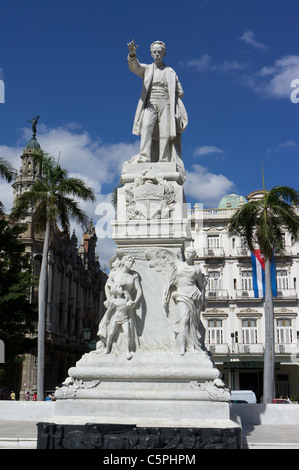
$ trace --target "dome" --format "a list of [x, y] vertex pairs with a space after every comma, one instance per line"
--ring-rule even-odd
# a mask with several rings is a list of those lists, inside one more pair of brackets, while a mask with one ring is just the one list
[[40, 145], [37, 141], [35, 137], [32, 137], [30, 141], [28, 143], [26, 147], [28, 149], [33, 149], [40, 150]]
[[237, 208], [242, 205], [247, 203], [246, 197], [234, 194], [223, 196], [219, 203], [218, 208], [218, 209], [233, 208]]

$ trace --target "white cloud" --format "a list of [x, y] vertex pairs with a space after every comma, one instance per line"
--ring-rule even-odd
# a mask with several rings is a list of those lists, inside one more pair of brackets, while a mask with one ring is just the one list
[[248, 30], [244, 32], [244, 33], [239, 39], [256, 48], [264, 50], [268, 50], [270, 48], [267, 45], [259, 42], [255, 39], [255, 34], [250, 30]]
[[299, 143], [295, 141], [291, 140], [286, 140], [288, 141], [281, 142], [276, 148], [272, 149], [271, 148], [267, 149], [268, 153], [276, 152], [280, 152], [285, 150], [290, 151], [299, 152]]
[[247, 80], [246, 84], [255, 91], [260, 93], [267, 97], [284, 98], [290, 99], [291, 91], [292, 93], [291, 82], [295, 79], [299, 79], [299, 55], [288, 55], [276, 60], [273, 66], [265, 66], [254, 75]]
[[218, 63], [213, 63], [211, 58], [208, 54], [204, 54], [198, 59], [193, 59], [187, 60], [184, 64], [187, 68], [195, 70], [199, 72], [213, 71], [214, 72], [225, 73], [233, 71], [242, 70], [247, 67], [247, 64], [242, 62], [242, 63], [235, 60], [228, 60]]
[[202, 203], [207, 207], [217, 207], [221, 197], [231, 192], [234, 187], [234, 183], [225, 176], [221, 174], [214, 174], [209, 172], [208, 169], [200, 165], [197, 164], [192, 167], [194, 171], [187, 171], [187, 179], [184, 187], [186, 195], [190, 197], [197, 202]]
[[211, 154], [215, 154], [215, 153], [219, 154], [223, 154], [223, 150], [220, 149], [214, 146], [202, 146], [195, 148], [194, 153], [194, 155], [195, 157], [200, 156]]
[[211, 63], [211, 59], [209, 55], [207, 54], [203, 54], [200, 59], [192, 59], [185, 62], [185, 64], [187, 67], [188, 68], [195, 69], [198, 71], [206, 71], [210, 69]]

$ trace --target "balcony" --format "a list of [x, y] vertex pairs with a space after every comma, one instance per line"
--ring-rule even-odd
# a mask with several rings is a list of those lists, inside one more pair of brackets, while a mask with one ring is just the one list
[[289, 299], [292, 300], [296, 300], [297, 298], [296, 290], [294, 289], [277, 289], [277, 297], [274, 299], [279, 300]]
[[229, 291], [220, 289], [218, 290], [208, 290], [206, 294], [206, 299], [211, 301], [212, 300], [218, 300], [227, 301], [228, 299], [228, 292]]
[[263, 354], [264, 352], [264, 347], [262, 343], [236, 343], [235, 346], [235, 352], [239, 354]]
[[236, 289], [235, 291], [237, 300], [238, 299], [242, 299], [245, 300], [250, 298], [254, 298], [254, 290], [252, 289], [246, 289], [248, 290], [242, 289]]
[[220, 344], [212, 343], [207, 343], [206, 346], [207, 350], [211, 352], [213, 354], [228, 354], [229, 352], [229, 348], [227, 343]]
[[238, 256], [244, 256], [248, 257], [251, 256], [250, 250], [247, 249], [242, 247], [237, 247], [237, 250]]
[[277, 344], [279, 343], [275, 343], [275, 354], [291, 354], [294, 359], [294, 361], [293, 362], [298, 364], [299, 362], [299, 347], [297, 343], [283, 343]]
[[221, 247], [216, 247], [218, 248], [203, 248], [204, 257], [218, 257], [223, 258], [225, 254], [224, 251], [225, 250]]

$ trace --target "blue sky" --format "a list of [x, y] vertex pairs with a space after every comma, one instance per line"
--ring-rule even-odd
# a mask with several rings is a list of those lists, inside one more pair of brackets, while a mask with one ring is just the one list
[[[190, 120], [182, 138], [183, 156], [188, 175], [184, 188], [188, 203], [202, 202], [205, 207], [216, 207], [222, 195], [233, 193], [244, 195], [262, 187], [262, 160], [264, 166], [266, 187], [287, 185], [298, 189], [299, 125], [299, 103], [291, 102], [292, 80], [299, 79], [299, 0], [185, 0], [153, 0], [149, 2], [114, 0], [105, 1], [51, 0], [11, 0], [1, 4], [0, 19], [0, 77], [5, 85], [5, 103], [0, 103], [0, 155], [12, 162], [16, 169], [20, 169], [22, 149], [31, 137], [31, 125], [26, 121], [39, 114], [38, 139], [44, 150], [61, 159], [61, 163], [70, 173], [82, 176], [97, 191], [97, 204], [110, 201], [110, 190], [118, 184], [122, 163], [138, 152], [139, 140], [132, 132], [133, 119], [141, 88], [141, 80], [129, 71], [127, 65], [127, 43], [134, 37], [139, 47], [137, 53], [141, 62], [151, 63], [149, 47], [154, 40], [164, 40], [167, 50], [165, 63], [175, 69], [185, 92], [184, 102]], [[8, 211], [12, 203], [12, 190], [3, 181], [0, 185], [0, 198]], [[85, 208], [96, 221], [95, 205]]]

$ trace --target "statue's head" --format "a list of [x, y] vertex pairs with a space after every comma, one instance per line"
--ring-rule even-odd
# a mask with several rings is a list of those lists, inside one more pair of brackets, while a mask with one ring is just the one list
[[197, 253], [196, 254], [196, 250], [192, 247], [187, 247], [184, 252], [185, 256], [186, 259], [190, 259], [195, 258]]
[[133, 257], [129, 255], [125, 255], [125, 257], [124, 255], [121, 261], [121, 265], [126, 267], [127, 268], [131, 268], [134, 262], [135, 261]]
[[120, 295], [124, 294], [123, 293], [123, 290], [121, 286], [117, 284], [113, 284], [110, 291], [113, 296]]
[[160, 41], [155, 41], [150, 45], [151, 54], [157, 64], [163, 63], [163, 58], [165, 57], [166, 53], [166, 47], [164, 42]]

